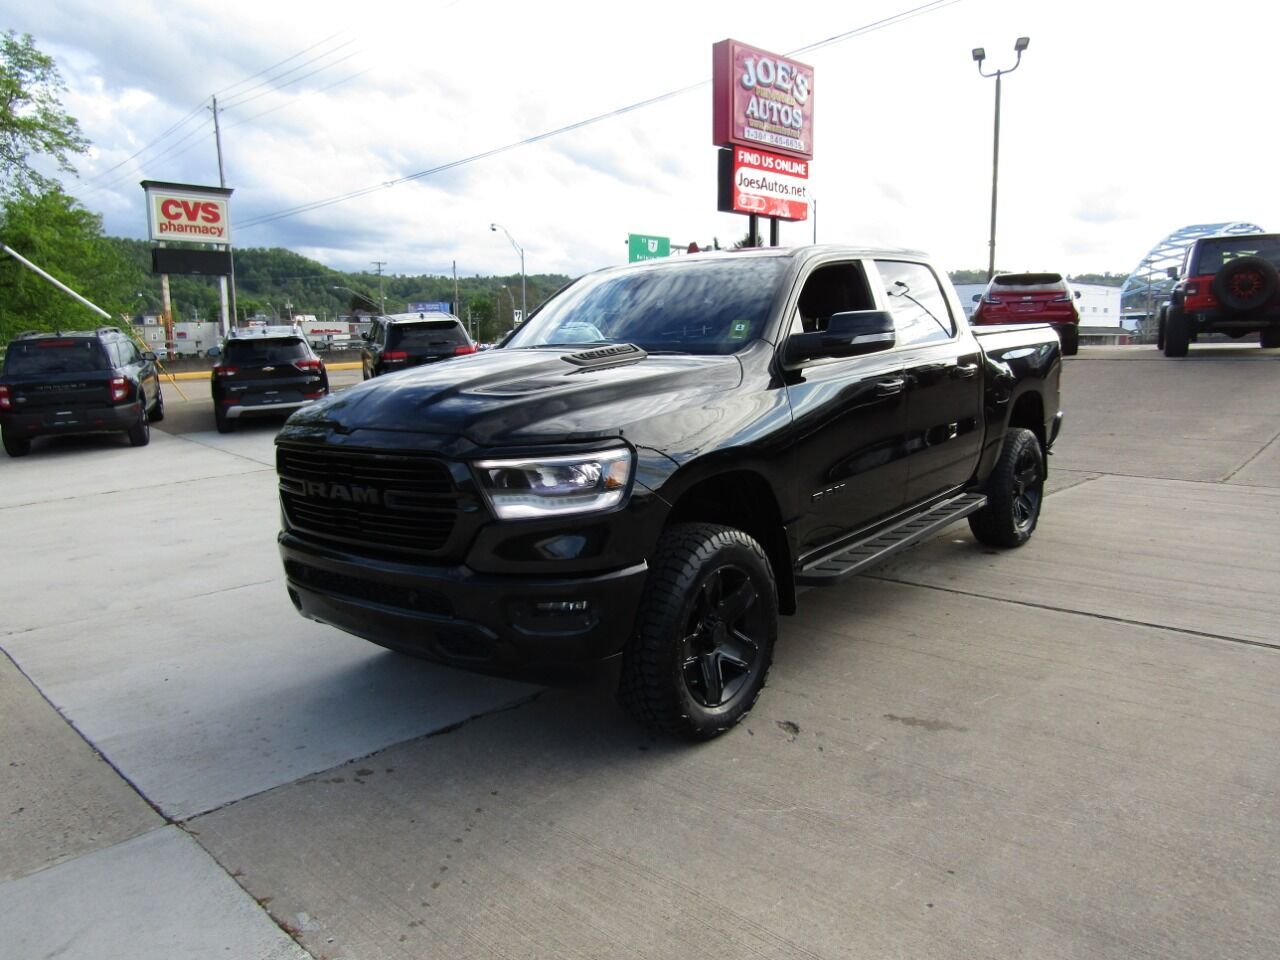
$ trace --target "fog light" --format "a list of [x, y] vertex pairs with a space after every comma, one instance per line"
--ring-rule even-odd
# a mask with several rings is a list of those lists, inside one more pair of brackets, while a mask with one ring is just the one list
[[534, 609], [539, 613], [558, 615], [585, 613], [590, 609], [590, 601], [582, 600], [568, 601], [538, 602], [534, 604]]

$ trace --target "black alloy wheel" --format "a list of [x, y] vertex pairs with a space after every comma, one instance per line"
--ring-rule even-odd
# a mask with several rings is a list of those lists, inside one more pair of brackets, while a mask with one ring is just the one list
[[1020, 546], [1029, 540], [1037, 525], [1042, 505], [1045, 478], [1044, 457], [1038, 436], [1026, 428], [1011, 428], [1007, 434], [1000, 455], [987, 485], [988, 505], [969, 517], [970, 529], [980, 542], [989, 546], [1012, 548]]
[[0, 428], [0, 439], [7, 454], [14, 458], [27, 455], [30, 451], [31, 442], [29, 438], [18, 437], [7, 428]]
[[140, 393], [139, 398], [139, 411], [138, 418], [132, 426], [126, 431], [130, 444], [135, 447], [148, 446], [150, 439], [150, 426], [145, 395]]
[[765, 629], [765, 615], [749, 573], [736, 565], [726, 564], [709, 573], [696, 592], [686, 627], [682, 650], [682, 672], [689, 695], [699, 704], [708, 708], [719, 708], [732, 701], [748, 683], [759, 657], [761, 644], [759, 640]]
[[156, 400], [150, 413], [150, 422], [154, 423], [163, 421], [164, 417], [164, 399], [162, 390], [158, 390]]
[[777, 634], [777, 593], [771, 565], [761, 546], [748, 534], [731, 527], [709, 523], [677, 523], [665, 530], [651, 560], [633, 634], [624, 651], [618, 694], [624, 708], [651, 731], [692, 740], [709, 740], [733, 726], [751, 709], [765, 683]]

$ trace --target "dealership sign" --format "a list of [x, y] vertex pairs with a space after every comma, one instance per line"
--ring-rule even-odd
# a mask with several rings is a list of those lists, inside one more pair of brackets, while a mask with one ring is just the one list
[[728, 39], [713, 45], [713, 142], [719, 146], [734, 145], [762, 148], [807, 159], [813, 156], [814, 74], [811, 66]]
[[809, 161], [749, 148], [735, 147], [721, 151], [719, 174], [719, 211], [745, 213], [792, 221], [808, 219], [810, 202], [808, 191]]
[[143, 181], [147, 204], [150, 239], [156, 241], [180, 241], [207, 244], [230, 245], [230, 233], [229, 198], [233, 191], [228, 189], [150, 181]]

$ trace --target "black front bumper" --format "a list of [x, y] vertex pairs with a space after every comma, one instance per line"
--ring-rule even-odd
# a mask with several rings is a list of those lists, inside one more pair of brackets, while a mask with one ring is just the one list
[[384, 646], [467, 669], [517, 675], [602, 660], [620, 652], [631, 633], [647, 570], [647, 564], [595, 574], [554, 577], [503, 576], [477, 573], [465, 566], [425, 566], [359, 557], [310, 542], [286, 531], [278, 535], [290, 598], [301, 614]]

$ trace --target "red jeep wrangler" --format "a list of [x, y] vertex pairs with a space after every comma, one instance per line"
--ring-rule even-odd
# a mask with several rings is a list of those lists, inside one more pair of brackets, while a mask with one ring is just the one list
[[1184, 357], [1199, 333], [1220, 332], [1237, 339], [1254, 332], [1260, 333], [1262, 348], [1280, 348], [1280, 234], [1252, 234], [1200, 238], [1188, 249], [1182, 270], [1170, 268], [1170, 277], [1176, 281], [1169, 304], [1160, 311], [1157, 345], [1167, 357]]

